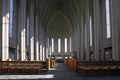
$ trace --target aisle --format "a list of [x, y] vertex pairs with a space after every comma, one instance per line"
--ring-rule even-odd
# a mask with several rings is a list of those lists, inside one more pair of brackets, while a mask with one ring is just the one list
[[52, 67], [50, 71], [45, 71], [38, 73], [26, 75], [26, 74], [19, 75], [21, 74], [16, 74], [12, 75], [14, 74], [8, 75], [0, 75], [0, 79], [5, 80], [11, 80], [15, 79], [24, 80], [22, 79], [27, 80], [27, 79], [30, 80], [120, 80], [120, 77], [118, 76], [81, 76], [80, 73], [75, 72], [66, 67], [63, 63], [57, 63], [53, 68]]
[[[59, 63], [55, 65], [51, 70], [52, 71], [47, 72], [50, 74], [54, 74], [54, 78], [50, 80], [119, 80], [120, 80], [120, 77], [118, 76], [81, 76], [80, 73], [78, 73], [74, 71], [71, 70], [62, 63]], [[50, 79], [42, 79], [44, 80], [48, 80]]]
[[58, 63], [60, 64], [56, 64], [48, 73], [50, 74], [54, 74], [54, 80], [75, 80], [80, 79], [80, 75], [66, 67], [63, 63]]

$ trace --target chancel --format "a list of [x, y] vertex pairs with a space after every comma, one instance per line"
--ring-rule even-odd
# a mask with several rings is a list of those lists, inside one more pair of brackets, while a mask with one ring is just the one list
[[40, 79], [44, 80], [48, 79], [57, 80], [98, 80], [120, 80], [120, 34], [120, 0], [0, 0], [0, 79]]

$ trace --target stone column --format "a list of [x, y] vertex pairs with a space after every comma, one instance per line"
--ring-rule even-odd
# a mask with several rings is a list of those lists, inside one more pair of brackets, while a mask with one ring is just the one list
[[39, 54], [40, 56], [40, 60], [42, 60], [42, 55], [43, 51], [42, 50], [43, 46], [44, 45], [40, 44], [40, 54]]
[[29, 42], [30, 46], [29, 48], [30, 50], [30, 60], [33, 61], [34, 59], [34, 26], [35, 28], [34, 23], [34, 19], [35, 21], [34, 16], [34, 8], [35, 4], [34, 6], [34, 0], [31, 0], [30, 3], [30, 31], [29, 29], [30, 33], [29, 31], [30, 35], [30, 40], [29, 38], [30, 42], [29, 40], [30, 44]]
[[111, 21], [112, 35], [112, 56], [113, 60], [119, 61], [120, 59], [120, 9], [119, 11], [120, 4], [120, 0], [110, 0], [111, 6]]
[[[35, 53], [36, 61], [40, 60], [39, 59], [39, 40], [38, 36], [39, 36], [38, 34], [39, 30], [38, 32], [39, 28], [38, 29], [39, 25], [39, 22], [38, 24], [39, 20], [38, 18], [40, 17], [36, 14], [35, 21], [35, 48], [36, 46], [35, 50], [36, 49]], [[36, 11], [36, 13], [37, 13], [37, 12]]]
[[86, 60], [89, 61], [90, 57], [90, 50], [89, 52], [90, 46], [90, 34], [89, 36], [90, 32], [90, 15], [89, 11], [90, 7], [89, 9], [90, 5], [89, 7], [89, 1], [86, 0], [85, 3], [86, 4], [85, 7], [85, 50], [86, 56]]
[[100, 33], [99, 30], [101, 26], [100, 17], [100, 5], [99, 0], [93, 0], [93, 2], [94, 10], [93, 8], [94, 12], [93, 15], [94, 13], [94, 25], [93, 23], [94, 27], [94, 51], [95, 55], [94, 53], [95, 57], [95, 60], [99, 61], [100, 57], [100, 46], [99, 41], [100, 43], [99, 39], [100, 41], [100, 35], [99, 37]]
[[58, 38], [54, 38], [54, 51], [55, 59], [56, 59], [58, 52]]
[[49, 39], [46, 35], [46, 59], [50, 58], [49, 57]]
[[20, 57], [18, 53], [17, 52], [18, 38], [18, 28], [19, 30], [18, 23], [18, 11], [16, 10], [20, 10], [19, 9], [17, 5], [19, 4], [15, 4], [18, 2], [16, 1], [12, 1], [14, 2], [13, 9], [14, 13], [13, 11], [13, 22], [14, 20], [13, 25], [13, 32], [12, 36], [14, 36], [12, 38], [14, 41], [15, 55], [14, 59], [17, 60], [19, 60]]
[[41, 53], [40, 54], [42, 62], [45, 58], [45, 48], [44, 39], [45, 41], [44, 36], [44, 32], [43, 25], [41, 25], [41, 31], [40, 29], [41, 33], [41, 39], [40, 37], [41, 44], [41, 51], [40, 49]]
[[16, 38], [16, 47], [17, 59], [20, 60], [21, 60], [21, 54], [20, 50], [21, 38], [20, 34], [21, 32], [21, 22], [20, 24], [21, 20], [21, 3], [19, 3], [18, 8], [18, 12], [17, 17], [18, 15], [17, 19], [18, 21], [17, 25], [16, 34], [17, 35]]
[[44, 48], [43, 41], [43, 29], [41, 24], [41, 51], [40, 56], [41, 54], [41, 60], [43, 60], [43, 46]]
[[78, 28], [76, 24], [75, 28], [75, 32], [74, 30], [72, 37], [73, 45], [73, 50], [72, 55], [77, 57], [77, 53], [78, 43]]
[[39, 20], [39, 60], [41, 60], [41, 54], [40, 56], [41, 52], [41, 25]]
[[65, 40], [64, 39], [66, 38], [61, 38], [61, 52], [64, 56], [65, 52]]
[[84, 8], [84, 0], [82, 0], [81, 3], [81, 12], [82, 10], [81, 14], [80, 25], [80, 48], [81, 46], [80, 50], [81, 48], [80, 53], [80, 60], [83, 61], [85, 60], [85, 33], [84, 35], [85, 31], [84, 23], [85, 25], [84, 20], [84, 11], [85, 13]]
[[42, 55], [42, 60], [45, 61], [45, 44], [43, 47], [43, 55], [42, 53], [43, 57]]
[[21, 42], [20, 46], [21, 50], [21, 59], [23, 62], [26, 58], [26, 36], [25, 38], [26, 34], [26, 0], [22, 0], [21, 1], [20, 0], [21, 4], [20, 8], [21, 7], [20, 13], [21, 11], [21, 15], [19, 16], [21, 16], [20, 21], [21, 32], [20, 33], [21, 41], [19, 42]]
[[40, 59], [40, 19], [38, 23], [39, 23], [38, 32], [39, 30], [38, 35], [39, 47], [39, 55], [38, 53], [39, 57], [39, 61]]
[[3, 12], [1, 12], [2, 24], [1, 22], [2, 25], [0, 30], [3, 31], [0, 33], [2, 33], [1, 37], [2, 43], [2, 61], [6, 61], [9, 57], [9, 0], [2, 0], [2, 5], [1, 3], [2, 7], [1, 11]]
[[81, 27], [80, 24], [80, 20], [79, 18], [78, 27], [78, 44], [77, 53], [78, 51], [77, 56], [77, 61], [80, 61], [81, 59], [81, 46], [80, 48], [81, 43], [81, 39], [80, 28]]
[[45, 33], [43, 28], [42, 33], [43, 33], [42, 38], [43, 50], [42, 48], [43, 51], [42, 55], [42, 59], [44, 62], [45, 58]]
[[49, 55], [49, 58], [51, 58], [52, 50], [52, 38], [49, 38], [49, 48], [48, 46], [49, 50], [49, 54], [48, 52]]
[[70, 37], [67, 37], [67, 54], [70, 55]]
[[[2, 28], [0, 28], [0, 60], [2, 60]], [[2, 26], [2, 0], [0, 0], [0, 26]]]
[[81, 59], [79, 60], [84, 61], [84, 56], [85, 54], [84, 49], [85, 51], [85, 46], [84, 42], [85, 42], [84, 29], [84, 18], [85, 17], [81, 16], [81, 22], [80, 20], [81, 26], [81, 31], [80, 29], [81, 39], [81, 43], [80, 48], [81, 46], [81, 53], [80, 51], [81, 55], [80, 53]]
[[46, 33], [47, 32], [43, 32], [45, 33], [44, 39], [45, 49], [45, 61], [46, 59], [47, 58], [48, 58], [47, 48], [48, 46], [48, 39]]
[[[72, 40], [73, 40], [73, 52], [77, 51], [77, 46], [76, 43], [77, 43], [77, 29], [75, 29], [74, 33], [73, 33], [73, 39]], [[76, 28], [76, 27], [75, 27]]]
[[40, 45], [40, 52], [39, 57], [40, 55], [40, 60], [42, 60], [42, 52], [43, 54], [42, 47], [43, 47], [42, 40], [42, 25], [40, 23], [40, 27], [39, 31], [40, 31], [39, 35], [39, 39], [40, 43], [39, 41]]
[[80, 27], [78, 22], [77, 27], [77, 44], [76, 42], [77, 46], [77, 50], [76, 57], [77, 59], [75, 60], [79, 61], [80, 59]]
[[[106, 11], [105, 5], [103, 6], [103, 4], [105, 4], [105, 1], [107, 1], [105, 0], [100, 3], [102, 4], [100, 8], [102, 9], [100, 11], [101, 11], [101, 14], [100, 15], [103, 15], [100, 17], [101, 20], [100, 22], [101, 22], [101, 27], [99, 27], [99, 32], [101, 33], [99, 35], [100, 35], [100, 39], [99, 39], [99, 46], [100, 46], [100, 50], [99, 53], [100, 53], [100, 60], [102, 60], [103, 61], [105, 59], [104, 46], [106, 44], [106, 40], [107, 42], [110, 42], [110, 45], [112, 43], [111, 38], [110, 41], [109, 41], [106, 39], [106, 17], [105, 17], [106, 15], [105, 14], [107, 13], [105, 11]], [[94, 15], [92, 15], [92, 19]], [[93, 7], [93, 6], [92, 6]], [[105, 16], [104, 15], [105, 15]]]

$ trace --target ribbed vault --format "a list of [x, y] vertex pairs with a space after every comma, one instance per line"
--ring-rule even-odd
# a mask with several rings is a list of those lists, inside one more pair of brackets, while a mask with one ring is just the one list
[[51, 15], [50, 21], [49, 19], [47, 26], [47, 30], [46, 31], [48, 35], [52, 37], [57, 37], [55, 36], [59, 37], [63, 36], [61, 37], [66, 37], [71, 34], [72, 30], [72, 26], [69, 20], [65, 14], [64, 16], [64, 13], [59, 10], [60, 11], [56, 11], [55, 15], [54, 13], [52, 17]]
[[73, 31], [74, 31], [76, 23], [79, 18], [78, 14], [80, 6], [79, 8], [79, 6], [80, 0], [39, 0], [37, 1], [38, 5], [38, 7], [37, 5], [40, 15], [41, 15], [40, 20], [45, 29], [48, 36], [53, 37], [65, 37], [70, 36]]

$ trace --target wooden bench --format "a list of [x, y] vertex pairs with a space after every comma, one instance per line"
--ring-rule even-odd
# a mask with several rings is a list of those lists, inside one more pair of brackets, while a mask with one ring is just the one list
[[12, 73], [10, 72], [19, 73], [27, 73], [25, 72], [33, 73], [37, 71], [38, 72], [40, 72], [42, 68], [42, 62], [40, 61], [2, 61], [1, 64], [1, 73]]
[[109, 74], [116, 73], [120, 73], [120, 62], [118, 61], [104, 61], [98, 62], [99, 61], [95, 62], [78, 62], [77, 66], [76, 67], [78, 72], [80, 72], [82, 74]]

